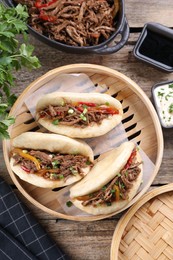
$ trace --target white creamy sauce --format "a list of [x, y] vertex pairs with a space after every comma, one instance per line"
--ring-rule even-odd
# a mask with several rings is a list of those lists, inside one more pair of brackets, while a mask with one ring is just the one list
[[159, 86], [154, 89], [154, 95], [156, 108], [157, 110], [163, 126], [168, 127], [169, 127], [173, 126], [173, 83], [169, 83], [171, 84], [167, 84]]

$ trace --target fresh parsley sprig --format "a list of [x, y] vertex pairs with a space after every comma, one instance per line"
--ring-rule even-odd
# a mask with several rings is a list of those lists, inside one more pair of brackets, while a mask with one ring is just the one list
[[[11, 93], [11, 89], [15, 84], [15, 79], [14, 72], [19, 70], [23, 67], [30, 69], [35, 69], [40, 67], [40, 63], [37, 57], [33, 55], [34, 46], [28, 44], [27, 27], [27, 21], [28, 15], [26, 7], [20, 4], [15, 7], [11, 7], [7, 8], [0, 3], [0, 139], [9, 138], [8, 129], [9, 126], [15, 122], [14, 118], [8, 116], [8, 112], [10, 108], [16, 100], [16, 96]], [[22, 39], [19, 43], [18, 36], [19, 34], [22, 35]]]

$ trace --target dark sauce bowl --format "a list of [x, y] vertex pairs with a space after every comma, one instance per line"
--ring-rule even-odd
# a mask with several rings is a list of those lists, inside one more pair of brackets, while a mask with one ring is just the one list
[[146, 23], [142, 31], [134, 48], [133, 53], [136, 58], [149, 64], [166, 72], [173, 72], [173, 30], [167, 27], [157, 23]]
[[[127, 41], [129, 37], [129, 28], [127, 20], [125, 14], [125, 7], [124, 0], [119, 0], [119, 4], [120, 8], [117, 15], [117, 19], [115, 23], [115, 31], [108, 39], [97, 45], [91, 46], [81, 46], [83, 47], [77, 46], [73, 46], [62, 43], [49, 38], [41, 34], [28, 25], [28, 32], [41, 41], [52, 47], [64, 52], [82, 54], [99, 54], [101, 55], [110, 54], [114, 53], [118, 51], [124, 46]], [[6, 4], [10, 7], [12, 7], [16, 6], [16, 5], [13, 0], [5, 0]], [[118, 40], [115, 39], [117, 38]]]

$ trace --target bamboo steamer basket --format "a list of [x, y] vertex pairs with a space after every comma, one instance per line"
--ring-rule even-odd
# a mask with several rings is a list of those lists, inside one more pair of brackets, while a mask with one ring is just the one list
[[[26, 98], [37, 90], [43, 85], [55, 77], [61, 74], [83, 73], [87, 74], [94, 84], [104, 85], [105, 83], [108, 87], [107, 93], [117, 98], [122, 104], [124, 113], [122, 122], [129, 140], [138, 143], [143, 150], [155, 165], [154, 170], [150, 173], [150, 178], [147, 184], [133, 199], [126, 207], [129, 207], [137, 201], [148, 189], [157, 174], [162, 160], [163, 150], [163, 140], [162, 131], [158, 117], [152, 104], [146, 95], [136, 83], [126, 76], [112, 69], [103, 66], [90, 64], [72, 64], [54, 69], [37, 79], [28, 86], [18, 98], [11, 110], [10, 114], [17, 118], [14, 125], [9, 128], [9, 133], [12, 138], [26, 131], [38, 131], [38, 126], [37, 124], [28, 110], [24, 102]], [[105, 215], [93, 216], [76, 216], [67, 214], [63, 211], [57, 200], [58, 193], [62, 191], [40, 188], [29, 184], [19, 179], [11, 170], [9, 162], [9, 155], [11, 147], [10, 140], [3, 140], [3, 149], [5, 161], [8, 171], [14, 183], [22, 194], [32, 203], [39, 208], [47, 213], [59, 218], [68, 219], [78, 221], [92, 221], [106, 218], [114, 215], [125, 209], [125, 208], [117, 212]]]
[[162, 186], [164, 187], [157, 188], [147, 193], [135, 204], [131, 207], [121, 219], [117, 225], [113, 237], [111, 247], [111, 260], [155, 260], [155, 259], [162, 260], [173, 260], [173, 213], [172, 215], [173, 208], [173, 183], [166, 185]]

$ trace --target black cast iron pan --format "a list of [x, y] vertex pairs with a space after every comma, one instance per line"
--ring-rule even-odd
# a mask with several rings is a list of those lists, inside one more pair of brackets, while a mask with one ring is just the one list
[[[94, 46], [90, 46], [84, 47], [86, 46], [80, 47], [67, 45], [51, 39], [41, 34], [36, 31], [30, 26], [28, 24], [28, 31], [38, 39], [43, 42], [49, 45], [50, 46], [62, 51], [70, 53], [87, 54], [101, 54], [101, 55], [114, 53], [121, 49], [124, 46], [128, 39], [129, 35], [129, 28], [127, 20], [125, 14], [125, 9], [124, 0], [119, 0], [119, 4], [120, 8], [118, 14], [117, 13], [118, 16], [116, 26], [116, 31], [112, 34], [110, 38], [99, 44]], [[12, 7], [16, 5], [12, 0], [5, 0], [6, 4], [10, 7]], [[116, 41], [117, 36], [118, 37], [118, 39], [120, 34], [120, 39], [117, 43]]]

